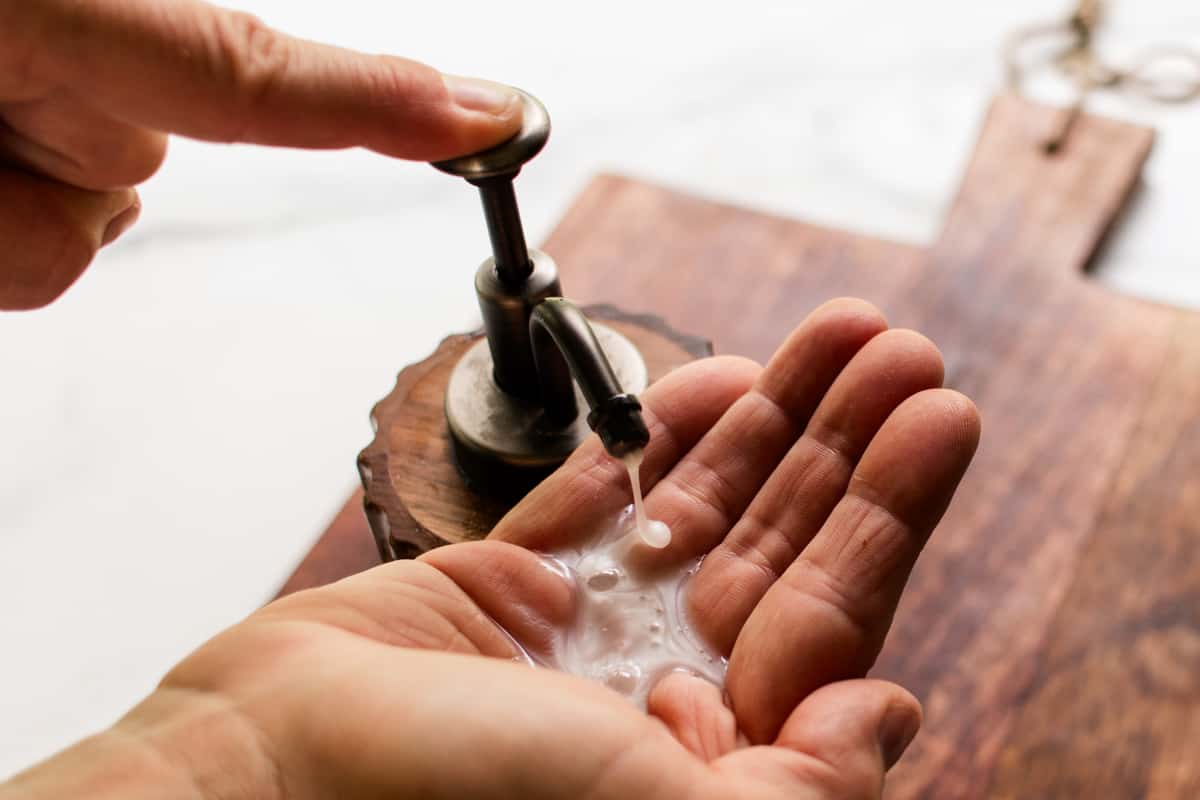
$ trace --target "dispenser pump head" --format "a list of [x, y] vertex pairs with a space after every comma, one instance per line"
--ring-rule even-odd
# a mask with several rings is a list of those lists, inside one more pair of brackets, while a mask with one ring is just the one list
[[[564, 299], [554, 260], [526, 244], [512, 183], [524, 164], [540, 152], [549, 138], [550, 120], [544, 105], [519, 89], [523, 102], [522, 128], [514, 137], [485, 151], [432, 164], [440, 171], [466, 179], [480, 191], [493, 255], [476, 271], [475, 286], [486, 336], [486, 351], [474, 347], [455, 367], [447, 387], [445, 413], [458, 464], [471, 483], [483, 487], [526, 490], [564, 460], [586, 438], [588, 425], [598, 432], [608, 452], [618, 457], [643, 447], [649, 436], [635, 393], [645, 387], [649, 374], [635, 346], [613, 331], [605, 331], [607, 345], [603, 347], [582, 311]], [[582, 418], [576, 400], [577, 381], [592, 413]], [[616, 353], [616, 369], [610, 361], [609, 352]]]
[[540, 101], [524, 91], [517, 90], [523, 101], [521, 129], [513, 137], [485, 151], [434, 163], [434, 167], [449, 174], [461, 177], [479, 188], [498, 276], [503, 283], [511, 287], [521, 286], [533, 271], [512, 183], [522, 166], [540, 152], [548, 140], [551, 126], [548, 112]]

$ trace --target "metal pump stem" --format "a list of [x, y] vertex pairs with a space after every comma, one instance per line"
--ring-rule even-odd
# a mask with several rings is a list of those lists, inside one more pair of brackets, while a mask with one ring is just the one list
[[433, 164], [439, 170], [465, 179], [479, 189], [493, 254], [480, 268], [476, 275], [475, 285], [489, 347], [493, 358], [493, 376], [497, 385], [508, 394], [530, 403], [540, 403], [538, 374], [534, 361], [528, 326], [531, 309], [547, 297], [562, 296], [556, 265], [543, 254], [529, 252], [512, 183], [523, 165], [541, 151], [550, 135], [550, 118], [544, 106], [529, 94], [522, 92], [522, 127], [514, 137], [485, 151]]
[[[445, 412], [457, 463], [471, 485], [487, 493], [519, 496], [559, 464], [585, 439], [589, 426], [599, 434], [609, 452], [617, 457], [645, 445], [649, 436], [636, 395], [649, 381], [644, 362], [634, 345], [611, 329], [594, 330], [582, 312], [564, 299], [554, 260], [527, 246], [512, 183], [524, 164], [541, 150], [550, 134], [550, 119], [543, 105], [523, 92], [523, 127], [513, 138], [484, 152], [433, 164], [437, 169], [465, 179], [479, 189], [492, 251], [475, 275], [475, 287], [488, 344], [470, 349], [454, 368], [447, 386]], [[582, 420], [574, 394], [577, 381], [592, 411]]]
[[507, 286], [517, 288], [523, 285], [533, 271], [525, 238], [514, 189], [512, 182], [518, 172], [469, 181], [479, 189], [496, 270], [501, 282]]

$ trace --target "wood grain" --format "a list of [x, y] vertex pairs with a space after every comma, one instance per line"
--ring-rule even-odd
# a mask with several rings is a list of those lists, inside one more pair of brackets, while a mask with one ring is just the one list
[[[484, 334], [478, 332], [447, 337], [430, 357], [401, 371], [393, 390], [372, 409], [371, 419], [377, 435], [359, 456], [358, 465], [365, 492], [364, 507], [381, 560], [414, 557], [436, 546], [485, 538], [512, 504], [471, 490], [457, 468], [444, 411], [444, 399], [452, 371], [462, 357]], [[635, 344], [644, 359], [650, 383], [691, 360], [713, 354], [709, 341], [674, 331], [658, 317], [630, 314], [607, 304], [585, 306], [588, 319], [605, 324]]]
[[1163, 365], [1171, 315], [1151, 305], [1115, 295], [1087, 281], [1082, 272], [1134, 186], [1153, 139], [1149, 130], [1095, 117], [1079, 118], [1065, 153], [1050, 158], [1036, 147], [1039, 132], [1051, 126], [1057, 113], [1009, 99], [992, 106], [962, 184], [922, 277], [910, 289], [900, 321], [920, 328], [944, 349], [948, 383], [970, 395], [981, 408], [985, 432], [974, 465], [913, 579], [914, 592], [906, 594], [877, 672], [910, 686], [926, 703], [927, 725], [922, 741], [890, 781], [897, 795], [972, 796], [983, 792], [1020, 700], [1032, 680], [1040, 652], [1152, 386]]
[[1120, 468], [1105, 493], [1098, 524], [1079, 558], [1040, 657], [1040, 667], [1024, 692], [1014, 727], [1002, 751], [993, 787], [995, 797], [1200, 797], [1200, 588], [1200, 314], [1158, 310], [1172, 319], [1169, 348], [1138, 419]]
[[559, 262], [568, 293], [586, 302], [602, 301], [663, 315], [676, 327], [710, 335], [719, 350], [764, 359], [810, 308], [837, 294], [861, 295], [881, 306], [894, 324], [918, 327], [936, 341], [946, 357], [948, 383], [970, 394], [982, 408], [984, 435], [977, 461], [916, 569], [875, 673], [913, 688], [926, 705], [925, 729], [889, 778], [888, 797], [1171, 798], [1200, 796], [1200, 767], [1194, 749], [1200, 730], [1200, 315], [1116, 295], [1090, 282], [1084, 272], [1135, 186], [1153, 137], [1147, 129], [1088, 115], [1079, 117], [1065, 151], [1049, 157], [1036, 146], [1061, 113], [1006, 96], [992, 105], [939, 240], [927, 249], [895, 244], [713, 203], [616, 177], [593, 181], [544, 246]]

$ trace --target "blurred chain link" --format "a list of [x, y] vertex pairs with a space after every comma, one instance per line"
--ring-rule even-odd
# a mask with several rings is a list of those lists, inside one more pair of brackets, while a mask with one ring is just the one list
[[[1030, 74], [1049, 69], [1068, 79], [1076, 96], [1060, 124], [1043, 144], [1049, 154], [1062, 148], [1090, 93], [1098, 89], [1120, 91], [1161, 103], [1183, 103], [1200, 98], [1200, 50], [1177, 44], [1154, 45], [1142, 49], [1123, 68], [1109, 62], [1094, 50], [1094, 34], [1102, 20], [1102, 0], [1079, 0], [1073, 12], [1066, 19], [1027, 26], [1014, 31], [1004, 43], [1003, 54], [1009, 89], [1019, 93], [1024, 91]], [[1039, 45], [1056, 45], [1031, 58], [1021, 58]]]

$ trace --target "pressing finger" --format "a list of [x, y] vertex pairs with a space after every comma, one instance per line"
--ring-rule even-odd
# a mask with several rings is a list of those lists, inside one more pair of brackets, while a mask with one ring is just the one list
[[912, 394], [942, 385], [943, 369], [940, 353], [928, 339], [909, 330], [892, 330], [877, 335], [858, 352], [829, 389], [804, 432], [780, 462], [728, 536], [707, 557], [689, 590], [688, 601], [693, 616], [712, 645], [728, 655], [744, 622], [766, 592], [816, 534], [843, 495], [861, 456], [893, 410]]
[[255, 17], [191, 0], [162, 3], [157, 0], [48, 0], [19, 4], [11, 39], [29, 50], [28, 61], [42, 70], [33, 79], [52, 86], [70, 86], [111, 115], [132, 125], [214, 141], [319, 148], [363, 146], [398, 158], [437, 160], [480, 150], [514, 135], [521, 123], [521, 99], [501, 85], [446, 77], [424, 64], [388, 56], [373, 56], [297, 39], [270, 29]]
[[0, 166], [0, 248], [8, 260], [0, 274], [0, 310], [27, 310], [45, 306], [64, 292], [84, 271], [98, 249], [112, 241], [135, 221], [140, 210], [137, 194], [131, 189], [103, 192], [80, 189], [15, 169]]
[[909, 398], [890, 416], [864, 454], [844, 496], [822, 528], [797, 559], [770, 588], [744, 625], [732, 652], [726, 683], [739, 719], [748, 720], [745, 731], [753, 742], [769, 741], [775, 736], [789, 709], [815, 689], [833, 681], [865, 675], [882, 646], [902, 590], [920, 550], [943, 513], [978, 444], [979, 416], [970, 400], [950, 390], [929, 390]]

